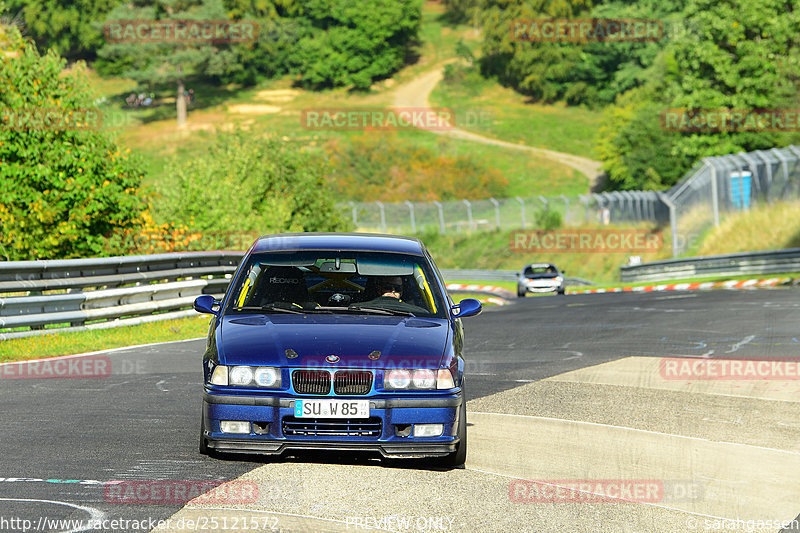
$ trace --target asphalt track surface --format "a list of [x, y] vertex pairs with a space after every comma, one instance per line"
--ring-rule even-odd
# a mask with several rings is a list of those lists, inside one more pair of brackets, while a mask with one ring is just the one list
[[[800, 380], [707, 380], [665, 379], [659, 365], [664, 357], [760, 360], [800, 359], [800, 292], [792, 289], [530, 297], [465, 320], [466, 336], [469, 454], [465, 469], [439, 470], [418, 462], [383, 462], [368, 456], [305, 454], [270, 460], [257, 456], [214, 459], [198, 455], [201, 384], [200, 360], [204, 341], [168, 343], [109, 352], [112, 374], [102, 379], [0, 379], [0, 531], [22, 531], [26, 519], [29, 531], [81, 531], [87, 527], [48, 524], [39, 519], [128, 519], [105, 531], [150, 531], [154, 522], [171, 518], [169, 531], [551, 531], [555, 532], [776, 531], [800, 513], [800, 420]], [[260, 493], [255, 503], [119, 504], [104, 495], [103, 482], [124, 480], [237, 480], [255, 483]], [[658, 496], [591, 501], [592, 489], [583, 488], [543, 503], [531, 501], [534, 488], [561, 486], [579, 482], [601, 483], [605, 490], [615, 479], [659, 484]]]

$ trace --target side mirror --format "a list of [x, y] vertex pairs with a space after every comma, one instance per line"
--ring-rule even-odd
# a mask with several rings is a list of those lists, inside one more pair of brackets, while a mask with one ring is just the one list
[[564, 271], [563, 269], [560, 273], [563, 275], [567, 274], [566, 273], [565, 269]]
[[482, 304], [478, 300], [470, 298], [466, 298], [451, 307], [451, 315], [456, 318], [460, 318], [479, 315], [482, 310]]
[[212, 314], [216, 316], [218, 315], [218, 312], [213, 309], [214, 304], [217, 303], [212, 295], [201, 295], [196, 298], [193, 305], [194, 310], [201, 313]]

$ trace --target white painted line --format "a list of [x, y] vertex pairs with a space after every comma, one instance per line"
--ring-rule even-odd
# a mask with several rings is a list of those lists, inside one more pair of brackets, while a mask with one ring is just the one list
[[[47, 503], [65, 506], [84, 511], [90, 515], [85, 527], [79, 527], [59, 533], [78, 533], [90, 530], [95, 530], [94, 526], [98, 523], [102, 523], [105, 518], [105, 513], [96, 509], [65, 502], [53, 500], [35, 499], [9, 498], [0, 498], [0, 501], [34, 502], [37, 503]], [[58, 523], [58, 519], [53, 519], [52, 522]], [[80, 523], [84, 521], [79, 521]]]
[[800, 456], [800, 452], [796, 451], [784, 450], [777, 449], [760, 446], [722, 441], [717, 441], [704, 438], [687, 436], [640, 429], [592, 422], [531, 415], [524, 415], [504, 413], [498, 413], [467, 411], [474, 415], [501, 416], [525, 418], [561, 422], [566, 422], [575, 424], [624, 430], [655, 435], [725, 445], [757, 449], [779, 453]]
[[197, 338], [185, 339], [180, 340], [159, 342], [121, 347], [77, 354], [60, 356], [56, 356], [45, 358], [24, 360], [5, 362], [0, 363], [0, 366], [27, 363], [56, 360], [90, 356], [99, 354], [110, 353], [126, 350], [166, 344], [203, 340], [206, 337], [201, 337]]
[[755, 335], [750, 335], [746, 337], [741, 341], [733, 345], [732, 345], [731, 349], [725, 352], [726, 353], [732, 353], [740, 349], [741, 347], [755, 339]]

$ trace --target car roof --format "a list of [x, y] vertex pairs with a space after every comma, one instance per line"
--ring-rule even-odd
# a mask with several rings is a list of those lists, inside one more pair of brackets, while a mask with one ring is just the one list
[[524, 268], [535, 268], [540, 267], [544, 268], [551, 267], [556, 268], [556, 265], [549, 263], [531, 263], [533, 264], [529, 264]]
[[366, 251], [391, 252], [419, 255], [423, 255], [424, 246], [419, 239], [395, 235], [364, 233], [311, 232], [303, 233], [289, 233], [266, 235], [257, 239], [252, 248], [251, 252], [278, 251], [319, 250]]

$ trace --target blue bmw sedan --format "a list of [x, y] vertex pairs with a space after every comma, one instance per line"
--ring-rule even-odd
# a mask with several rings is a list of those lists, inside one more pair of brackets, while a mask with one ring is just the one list
[[368, 234], [306, 233], [271, 235], [260, 238], [248, 249], [221, 302], [208, 295], [197, 297], [195, 310], [213, 315], [203, 361], [204, 383], [200, 452], [210, 454], [216, 451], [273, 454], [304, 449], [371, 451], [388, 458], [430, 458], [447, 467], [464, 464], [467, 450], [462, 318], [481, 313], [481, 303], [471, 298], [454, 304], [428, 251], [418, 239]]

